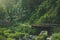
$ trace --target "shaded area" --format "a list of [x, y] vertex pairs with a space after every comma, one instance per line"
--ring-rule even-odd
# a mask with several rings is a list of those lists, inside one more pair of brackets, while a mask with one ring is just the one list
[[35, 34], [39, 34], [41, 31], [45, 31], [45, 29], [48, 33], [48, 35], [51, 35], [52, 33], [52, 29], [56, 27], [59, 27], [60, 25], [60, 24], [42, 24], [38, 25], [32, 25], [32, 29], [33, 28], [37, 29], [37, 33]]

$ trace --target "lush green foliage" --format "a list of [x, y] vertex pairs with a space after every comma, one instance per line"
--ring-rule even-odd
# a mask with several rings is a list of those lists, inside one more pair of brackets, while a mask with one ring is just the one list
[[60, 40], [60, 33], [55, 33], [53, 34], [52, 35], [52, 40]]
[[[21, 39], [21, 38], [23, 39], [23, 38], [26, 38], [26, 37], [29, 38], [30, 35], [34, 35], [39, 32], [36, 29], [34, 29], [31, 27], [31, 24], [35, 24], [38, 25], [42, 23], [50, 23], [50, 24], [60, 24], [60, 0], [0, 0], [0, 40], [15, 40], [17, 36], [18, 37], [18, 40], [20, 38]], [[36, 40], [43, 40], [44, 37], [46, 37], [46, 35], [43, 35], [43, 33], [39, 35], [38, 37], [36, 37]], [[52, 31], [54, 31], [53, 33], [55, 32], [60, 32], [60, 30], [59, 30], [60, 28], [55, 28]], [[33, 40], [33, 38], [31, 40]], [[59, 36], [60, 34], [58, 35]], [[59, 39], [59, 37], [58, 38]], [[58, 26], [57, 26], [58, 27]], [[54, 36], [54, 35], [53, 35]], [[53, 38], [54, 38], [54, 37]], [[35, 38], [34, 38], [35, 39]], [[24, 40], [25, 40], [25, 39]], [[54, 39], [53, 39], [54, 40]]]
[[[35, 29], [30, 28], [32, 27], [25, 26], [23, 23], [21, 26], [13, 27], [7, 28], [9, 29], [5, 28], [0, 28], [0, 39], [3, 40], [7, 39], [10, 40], [11, 39], [12, 40], [16, 38], [16, 36], [19, 40], [19, 38], [23, 38], [28, 36], [32, 34], [35, 34], [36, 30], [35, 32]], [[23, 26], [22, 27], [22, 25], [23, 25]]]
[[[28, 0], [23, 1], [25, 0], [18, 0], [14, 1], [14, 0], [13, 1], [9, 0], [11, 1], [7, 0], [9, 1], [2, 4], [0, 3], [1, 4], [0, 11], [1, 16], [0, 17], [0, 25], [2, 25], [6, 26], [7, 24], [7, 26], [17, 24], [19, 22], [33, 24], [34, 22], [34, 24], [47, 23], [60, 23], [59, 19], [60, 21], [59, 16], [60, 18], [59, 14], [60, 12], [59, 11], [60, 5], [59, 7], [60, 1], [58, 0], [51, 0], [53, 1], [49, 0], [44, 0], [46, 1], [42, 0], [39, 1], [39, 0], [36, 1]], [[3, 0], [2, 2], [4, 2]]]
[[44, 39], [48, 36], [46, 31], [42, 31], [35, 39], [36, 40], [46, 40]]

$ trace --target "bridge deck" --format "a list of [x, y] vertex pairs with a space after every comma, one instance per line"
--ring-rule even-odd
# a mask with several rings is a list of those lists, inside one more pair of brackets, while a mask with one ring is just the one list
[[60, 24], [42, 24], [38, 25], [32, 24], [32, 27], [59, 27], [60, 25]]
[[38, 32], [34, 34], [39, 34], [42, 30], [46, 30], [48, 33], [48, 35], [51, 35], [52, 33], [53, 28], [56, 27], [60, 27], [60, 24], [43, 24], [37, 25], [33, 24], [32, 27], [33, 28], [37, 29], [38, 31]]

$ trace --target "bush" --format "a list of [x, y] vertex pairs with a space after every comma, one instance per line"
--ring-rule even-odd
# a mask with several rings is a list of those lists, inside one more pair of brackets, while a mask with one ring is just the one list
[[53, 33], [51, 37], [52, 39], [53, 40], [60, 40], [60, 33], [55, 33], [54, 34]]
[[6, 40], [6, 38], [4, 36], [0, 35], [0, 40]]
[[47, 36], [47, 31], [43, 31], [38, 35], [40, 36], [37, 36], [35, 40], [45, 40]]
[[7, 40], [16, 40], [12, 38], [11, 38], [7, 38]]
[[36, 29], [32, 29], [31, 25], [27, 25], [29, 24], [25, 25], [27, 24], [21, 24], [15, 27], [10, 27], [9, 29], [13, 31], [14, 32], [18, 32], [31, 34], [35, 34], [36, 33]]

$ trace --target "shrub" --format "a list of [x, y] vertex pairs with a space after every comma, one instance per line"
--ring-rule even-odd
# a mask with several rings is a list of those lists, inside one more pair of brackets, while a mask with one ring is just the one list
[[55, 33], [54, 34], [53, 33], [51, 37], [52, 39], [53, 40], [60, 40], [60, 33]]
[[6, 40], [6, 38], [4, 36], [0, 35], [0, 40]]
[[40, 36], [37, 36], [35, 40], [45, 40], [47, 36], [47, 31], [43, 31], [38, 35]]

